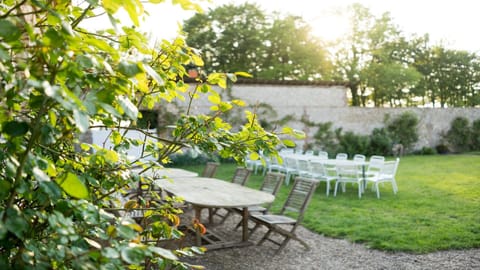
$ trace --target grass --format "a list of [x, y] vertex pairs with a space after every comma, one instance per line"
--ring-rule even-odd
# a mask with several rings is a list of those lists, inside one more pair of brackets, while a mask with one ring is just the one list
[[[398, 192], [395, 196], [389, 184], [381, 186], [381, 198], [377, 199], [374, 191], [368, 189], [360, 200], [354, 186], [347, 186], [347, 192], [327, 197], [325, 193], [325, 182], [319, 185], [306, 213], [303, 223], [305, 227], [320, 234], [331, 237], [347, 239], [352, 242], [363, 243], [372, 248], [389, 251], [402, 251], [414, 253], [425, 253], [439, 250], [480, 248], [480, 155], [472, 154], [456, 155], [406, 156], [401, 158], [397, 176]], [[217, 173], [218, 178], [229, 180], [233, 174], [236, 164], [222, 164]], [[284, 185], [277, 196], [272, 211], [278, 211], [286, 198], [290, 186]], [[262, 175], [252, 175], [247, 185], [254, 188], [259, 188], [262, 180]], [[201, 172], [204, 166], [187, 166], [183, 168]]]

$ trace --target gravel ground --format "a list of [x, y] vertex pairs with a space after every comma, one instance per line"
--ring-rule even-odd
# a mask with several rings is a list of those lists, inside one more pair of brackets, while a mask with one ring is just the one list
[[[297, 230], [297, 235], [306, 241], [311, 248], [308, 252], [296, 240], [291, 240], [282, 252], [275, 256], [274, 252], [277, 247], [268, 241], [260, 246], [254, 245], [246, 247], [225, 249], [208, 251], [199, 257], [187, 260], [188, 262], [202, 265], [211, 270], [220, 270], [233, 269], [237, 270], [248, 269], [284, 270], [293, 269], [333, 269], [337, 270], [346, 269], [393, 269], [404, 270], [417, 269], [454, 270], [480, 269], [480, 249], [444, 251], [419, 255], [399, 252], [391, 253], [370, 249], [363, 245], [349, 242], [345, 240], [328, 238], [310, 231], [300, 226]], [[239, 220], [238, 215], [228, 219], [223, 225], [215, 227], [215, 232], [228, 239], [240, 236], [240, 230], [232, 234], [232, 229]], [[266, 230], [262, 228], [249, 237], [256, 244]]]

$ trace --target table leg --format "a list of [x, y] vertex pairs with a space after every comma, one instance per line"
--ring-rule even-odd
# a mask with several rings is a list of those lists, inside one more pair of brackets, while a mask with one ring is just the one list
[[247, 242], [249, 237], [248, 226], [248, 218], [249, 216], [248, 207], [243, 207], [242, 216], [242, 242]]
[[[197, 246], [201, 246], [201, 233], [199, 228], [197, 228], [195, 229], [196, 239], [196, 244]], [[203, 208], [194, 206], [195, 214], [195, 219], [199, 222], [200, 222], [201, 216], [201, 211], [202, 209]]]

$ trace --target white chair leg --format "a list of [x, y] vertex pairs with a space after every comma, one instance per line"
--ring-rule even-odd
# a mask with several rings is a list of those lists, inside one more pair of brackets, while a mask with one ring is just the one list
[[380, 196], [380, 195], [378, 183], [375, 183], [377, 197], [379, 200]]
[[339, 182], [336, 182], [334, 190], [334, 197], [336, 197], [338, 185]]
[[395, 179], [393, 179], [392, 184], [393, 190], [395, 195], [398, 191], [398, 187], [396, 183]]
[[328, 198], [329, 194], [330, 186], [330, 182], [328, 181], [326, 181], [326, 195]]

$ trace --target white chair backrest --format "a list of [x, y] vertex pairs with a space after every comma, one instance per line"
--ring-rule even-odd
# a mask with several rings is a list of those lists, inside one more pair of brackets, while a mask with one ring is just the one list
[[328, 159], [328, 152], [324, 151], [319, 151], [317, 156], [319, 157], [317, 158], [324, 159]]
[[318, 160], [311, 160], [310, 163], [310, 168], [312, 173], [317, 176], [323, 176], [327, 175], [327, 173], [325, 167], [322, 162], [321, 162]]
[[361, 154], [355, 154], [353, 158], [354, 161], [364, 161], [366, 160], [366, 156]]
[[398, 157], [396, 160], [392, 161], [385, 161], [380, 171], [380, 175], [387, 177], [394, 177], [398, 168], [399, 163], [400, 159]]
[[298, 168], [297, 159], [292, 156], [286, 156], [284, 159], [284, 166], [287, 168], [293, 169], [297, 169]]
[[311, 170], [310, 167], [310, 163], [308, 159], [306, 158], [300, 158], [298, 159], [297, 160], [297, 168], [301, 176], [304, 176], [309, 174]]
[[385, 161], [385, 157], [383, 156], [376, 155], [372, 155], [369, 160], [370, 163], [378, 161], [381, 163], [383, 163]]
[[361, 171], [360, 171], [358, 166], [354, 164], [338, 164], [336, 167], [337, 172], [337, 176], [342, 179], [359, 179], [361, 176]]
[[314, 154], [314, 151], [312, 150], [309, 150], [305, 151], [304, 155], [311, 156], [315, 155]]
[[290, 154], [294, 154], [295, 150], [292, 148], [283, 148], [280, 150], [280, 154], [285, 155], [283, 154], [287, 155]]
[[348, 159], [348, 154], [344, 153], [337, 153], [336, 155], [336, 159], [339, 160], [344, 160]]
[[367, 172], [367, 174], [377, 174], [381, 171], [385, 161], [385, 157], [383, 156], [378, 156], [374, 155], [370, 157]]

